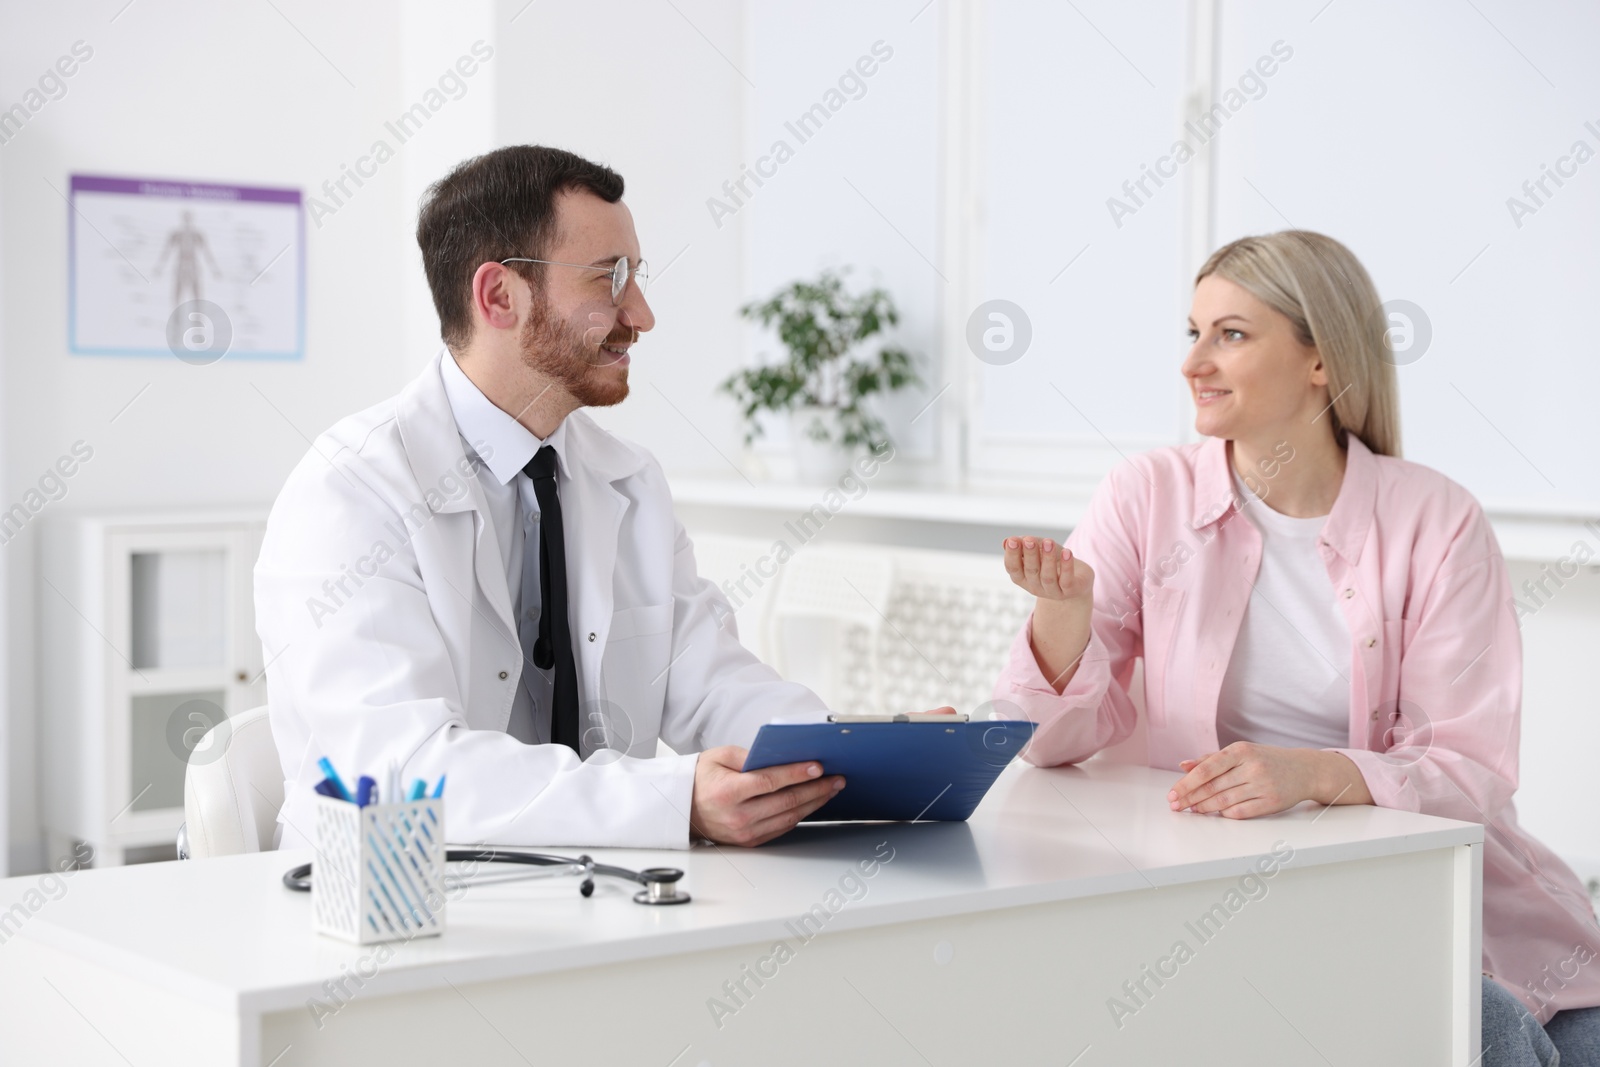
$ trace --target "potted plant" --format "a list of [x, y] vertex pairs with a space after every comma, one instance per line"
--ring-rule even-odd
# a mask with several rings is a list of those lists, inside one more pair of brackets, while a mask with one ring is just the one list
[[774, 329], [788, 352], [788, 359], [735, 372], [718, 386], [739, 403], [746, 425], [745, 442], [750, 443], [764, 431], [757, 417], [761, 411], [789, 413], [797, 471], [804, 481], [827, 481], [837, 477], [857, 450], [869, 447], [876, 451], [889, 443], [884, 423], [863, 406], [867, 398], [920, 383], [909, 354], [897, 345], [881, 345], [874, 354], [859, 351], [870, 339], [899, 322], [890, 294], [879, 287], [857, 296], [846, 292], [841, 274], [827, 269], [814, 281], [797, 281], [763, 301], [751, 302], [740, 309], [741, 316]]

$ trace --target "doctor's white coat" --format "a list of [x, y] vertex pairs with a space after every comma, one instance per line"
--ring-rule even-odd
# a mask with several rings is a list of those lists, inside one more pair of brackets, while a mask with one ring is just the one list
[[[334, 425], [295, 468], [272, 509], [254, 578], [257, 626], [265, 657], [271, 723], [287, 783], [280, 817], [280, 847], [311, 844], [317, 760], [327, 755], [351, 788], [362, 773], [382, 783], [393, 760], [404, 783], [446, 775], [447, 839], [453, 843], [659, 847], [686, 847], [696, 750], [724, 744], [749, 745], [760, 725], [777, 715], [816, 713], [824, 705], [809, 689], [783, 680], [739, 644], [725, 599], [697, 573], [691, 542], [675, 517], [664, 473], [649, 453], [601, 429], [580, 410], [566, 420], [568, 479], [561, 484], [575, 659], [579, 671], [584, 760], [564, 745], [526, 745], [506, 733], [522, 659], [501, 555], [474, 468], [465, 453], [440, 376], [440, 355], [396, 397]], [[655, 759], [657, 736], [683, 756]]]

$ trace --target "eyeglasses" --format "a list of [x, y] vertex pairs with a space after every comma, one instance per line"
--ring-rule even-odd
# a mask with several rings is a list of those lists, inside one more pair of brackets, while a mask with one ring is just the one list
[[605, 273], [610, 275], [611, 283], [611, 299], [614, 306], [620, 303], [630, 277], [634, 279], [642, 294], [646, 288], [648, 281], [647, 263], [642, 260], [630, 269], [630, 260], [625, 256], [619, 258], [611, 268], [596, 266], [518, 257], [512, 257], [499, 261], [502, 265], [511, 262], [534, 263], [565, 266]]

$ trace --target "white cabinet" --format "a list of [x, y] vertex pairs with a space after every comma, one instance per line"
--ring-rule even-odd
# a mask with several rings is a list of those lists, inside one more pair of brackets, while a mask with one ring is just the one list
[[43, 538], [40, 577], [40, 713], [43, 757], [41, 800], [49, 854], [63, 854], [74, 840], [92, 844], [96, 866], [120, 865], [128, 849], [170, 845], [183, 818], [183, 783], [188, 760], [211, 755], [193, 748], [213, 723], [265, 702], [264, 666], [253, 618], [252, 573], [265, 523], [264, 512], [68, 515], [51, 520]]

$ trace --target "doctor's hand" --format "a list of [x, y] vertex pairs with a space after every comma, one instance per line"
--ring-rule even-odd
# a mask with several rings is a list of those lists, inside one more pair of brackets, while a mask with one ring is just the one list
[[1042, 673], [1060, 693], [1075, 674], [1078, 663], [1088, 644], [1092, 623], [1094, 572], [1084, 561], [1075, 557], [1069, 549], [1051, 539], [1025, 536], [1006, 538], [1003, 544], [1005, 569], [1014, 583], [1037, 598], [1032, 617], [1032, 650]]
[[1281, 812], [1309, 799], [1323, 804], [1370, 804], [1374, 801], [1355, 762], [1337, 751], [1235, 742], [1198, 760], [1181, 760], [1179, 768], [1187, 772], [1168, 794], [1169, 805], [1173, 811], [1216, 812], [1228, 818], [1247, 818]]
[[774, 766], [748, 772], [741, 771], [748, 750], [735, 746], [725, 746], [702, 751], [696, 764], [690, 819], [691, 832], [716, 842], [742, 846], [756, 846], [784, 834], [845, 787], [842, 775], [823, 776], [820, 763], [806, 762]]

